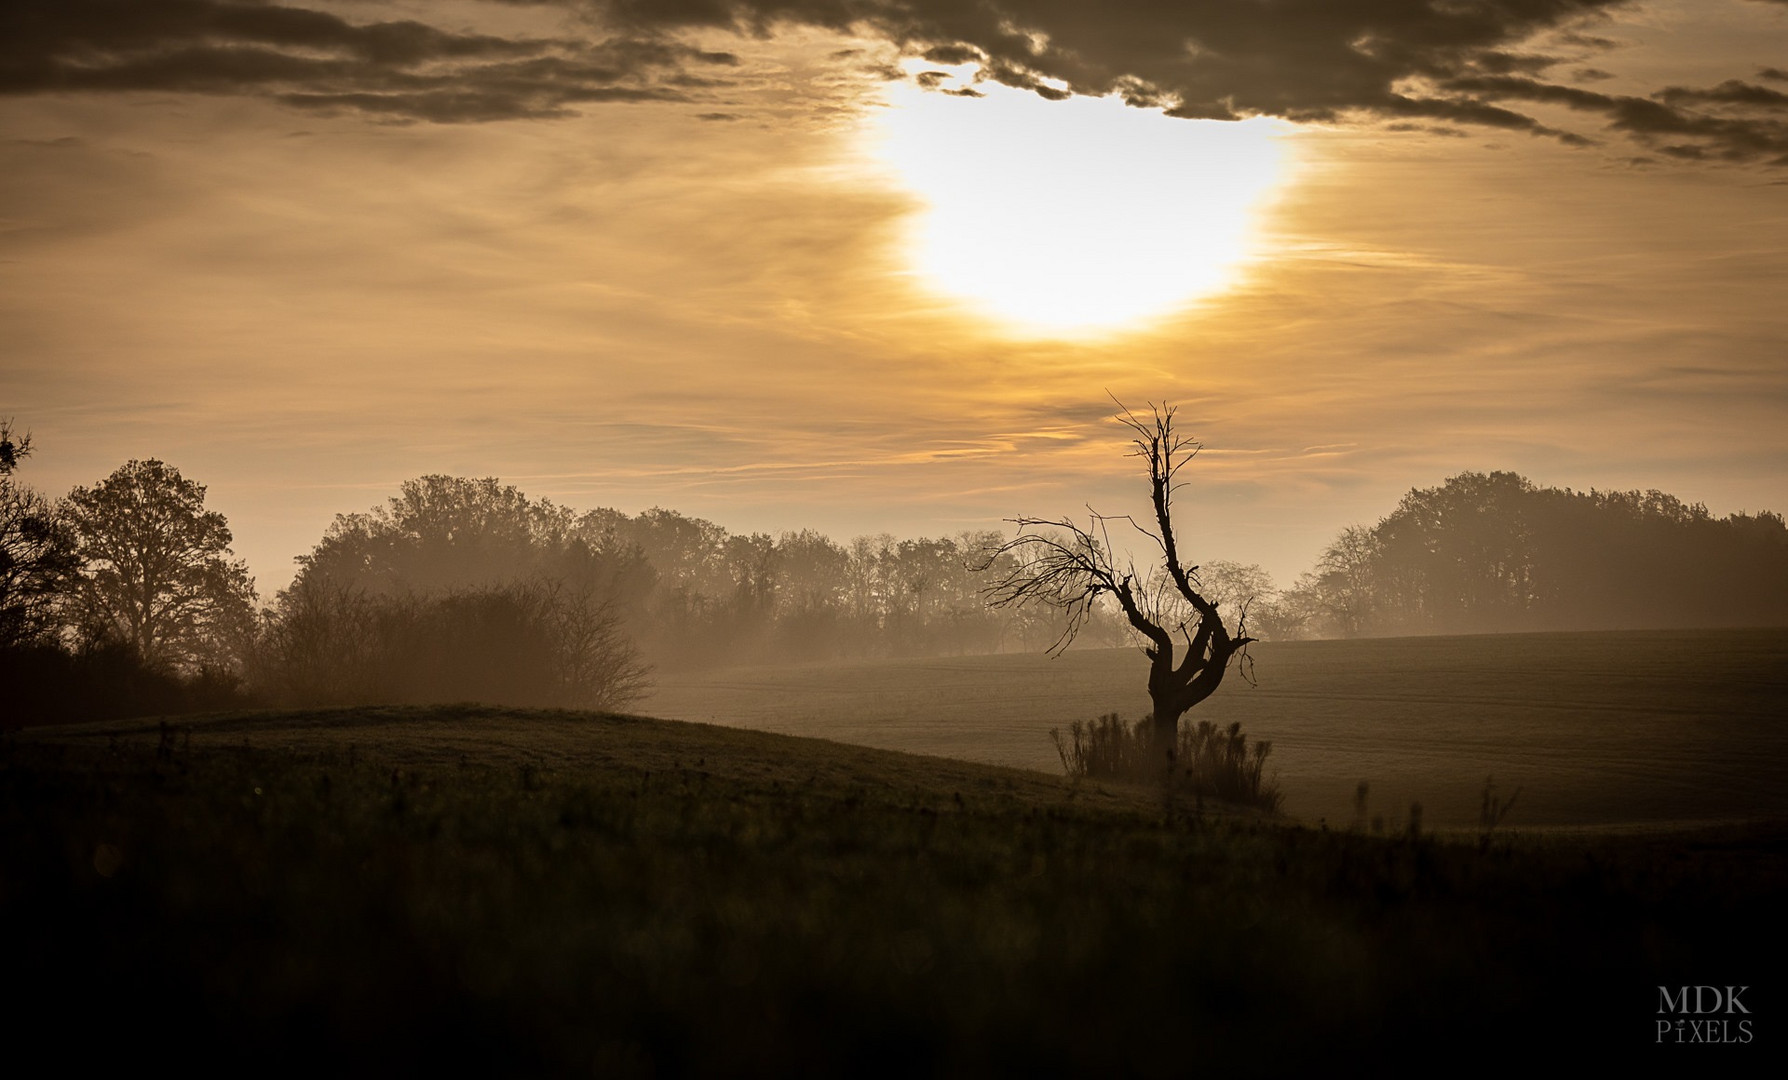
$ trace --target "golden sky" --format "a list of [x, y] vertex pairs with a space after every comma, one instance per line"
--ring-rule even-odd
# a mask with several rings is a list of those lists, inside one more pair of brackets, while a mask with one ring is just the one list
[[1581, 0], [1300, 0], [1181, 4], [882, 0], [390, 3], [226, 0], [25, 0], [0, 15], [0, 406], [38, 445], [20, 478], [54, 494], [98, 479], [130, 457], [160, 457], [208, 486], [264, 588], [280, 586], [335, 513], [366, 509], [423, 472], [492, 475], [573, 506], [672, 507], [741, 530], [945, 534], [1014, 516], [1133, 511], [1144, 497], [1110, 402], [1171, 401], [1207, 450], [1189, 471], [1180, 524], [1195, 558], [1262, 562], [1285, 584], [1345, 525], [1376, 520], [1405, 491], [1468, 469], [1513, 469], [1558, 487], [1661, 488], [1720, 513], [1788, 506], [1788, 2], [1616, 3]]

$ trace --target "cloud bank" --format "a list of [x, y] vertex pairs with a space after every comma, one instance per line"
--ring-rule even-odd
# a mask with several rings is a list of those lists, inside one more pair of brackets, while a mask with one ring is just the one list
[[149, 91], [263, 96], [298, 108], [353, 111], [401, 121], [464, 122], [571, 116], [574, 106], [601, 102], [687, 99], [690, 90], [713, 84], [700, 73], [731, 68], [737, 60], [728, 53], [706, 51], [663, 38], [574, 34], [531, 36], [444, 30], [415, 20], [354, 21], [326, 11], [256, 0], [21, 0], [0, 13], [0, 94]]
[[[526, 9], [559, 29], [540, 36], [450, 29], [409, 19], [380, 21], [378, 4], [348, 4], [356, 19], [316, 8], [251, 0], [16, 0], [0, 18], [0, 93], [168, 91], [265, 96], [298, 108], [346, 110], [404, 121], [460, 122], [559, 117], [598, 102], [655, 100], [715, 101], [738, 58], [689, 43], [715, 34], [769, 37], [786, 28], [817, 28], [876, 38], [938, 64], [973, 64], [978, 78], [1053, 96], [1109, 94], [1180, 117], [1228, 119], [1265, 115], [1297, 121], [1469, 125], [1588, 143], [1606, 139], [1677, 159], [1788, 165], [1788, 94], [1767, 85], [1782, 72], [1742, 62], [1712, 86], [1664, 86], [1639, 94], [1597, 92], [1580, 85], [1608, 78], [1606, 57], [1616, 43], [1602, 34], [1633, 4], [1625, 0], [1113, 0], [666, 0], [488, 0], [486, 8]], [[1781, 0], [1751, 0], [1760, 10], [1782, 7]]]

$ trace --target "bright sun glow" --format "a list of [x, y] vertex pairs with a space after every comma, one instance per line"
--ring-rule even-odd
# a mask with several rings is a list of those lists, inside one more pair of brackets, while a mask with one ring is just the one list
[[1227, 286], [1254, 246], [1254, 217], [1281, 173], [1283, 123], [1267, 120], [1232, 122], [1179, 120], [1125, 105], [1116, 98], [1049, 101], [1027, 92], [983, 82], [979, 99], [952, 96], [898, 83], [889, 88], [889, 107], [877, 112], [875, 151], [928, 206], [914, 221], [907, 246], [913, 266], [932, 288], [967, 301], [1020, 333], [1056, 336], [1098, 334], [1130, 328]]

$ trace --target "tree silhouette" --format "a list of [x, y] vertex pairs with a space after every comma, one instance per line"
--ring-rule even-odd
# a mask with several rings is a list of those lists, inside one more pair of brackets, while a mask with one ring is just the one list
[[183, 478], [177, 469], [153, 459], [131, 461], [91, 488], [76, 488], [66, 499], [65, 515], [81, 565], [74, 588], [77, 628], [90, 643], [115, 642], [131, 646], [146, 663], [186, 670], [229, 663], [235, 643], [252, 630], [254, 590], [244, 562], [230, 558], [231, 533], [223, 514], [204, 509], [206, 487]]
[[1376, 605], [1384, 600], [1390, 589], [1379, 585], [1379, 578], [1391, 576], [1388, 571], [1381, 572], [1379, 538], [1374, 530], [1362, 525], [1345, 528], [1318, 558], [1312, 592], [1315, 609], [1336, 635], [1347, 638], [1362, 636], [1373, 623]]
[[294, 704], [462, 701], [601, 709], [618, 708], [646, 692], [648, 671], [626, 626], [626, 607], [652, 582], [642, 556], [603, 537], [586, 538], [574, 511], [490, 478], [472, 479], [435, 474], [404, 482], [397, 496], [369, 512], [339, 516], [310, 554], [300, 557], [296, 581], [276, 597], [264, 632], [260, 677], [277, 701]]
[[8, 477], [16, 468], [19, 462], [31, 453], [31, 437], [29, 432], [15, 435], [11, 418], [0, 419], [0, 477]]
[[[1116, 418], [1135, 434], [1133, 455], [1145, 463], [1150, 483], [1153, 529], [1127, 516], [1103, 516], [1093, 511], [1085, 529], [1069, 519], [1017, 518], [1018, 535], [995, 550], [990, 561], [1013, 555], [1014, 562], [988, 589], [988, 602], [996, 607], [1037, 602], [1065, 610], [1068, 624], [1051, 651], [1064, 650], [1093, 614], [1102, 596], [1115, 600], [1130, 626], [1148, 640], [1144, 650], [1151, 663], [1147, 686], [1153, 707], [1151, 730], [1154, 750], [1166, 766], [1176, 745], [1179, 717], [1215, 692], [1231, 664], [1254, 639], [1246, 636], [1245, 611], [1239, 615], [1234, 635], [1198, 580], [1198, 566], [1185, 566], [1173, 525], [1172, 504], [1178, 471], [1197, 454], [1200, 445], [1173, 430], [1174, 408], [1151, 405], [1152, 418], [1143, 421], [1125, 408]], [[1132, 562], [1117, 566], [1108, 528], [1111, 522], [1124, 522], [1156, 545], [1161, 561], [1145, 575]]]
[[44, 641], [55, 634], [57, 602], [75, 564], [70, 539], [57, 517], [54, 506], [38, 492], [17, 483], [12, 475], [20, 462], [32, 452], [30, 433], [16, 433], [9, 419], [0, 419], [0, 649]]
[[1661, 491], [1579, 491], [1539, 486], [1513, 472], [1467, 472], [1448, 478], [1441, 486], [1411, 490], [1375, 527], [1350, 526], [1329, 546], [1299, 591], [1323, 631], [1340, 636], [1441, 633], [1485, 633], [1658, 627], [1781, 625], [1788, 620], [1788, 524], [1771, 512], [1714, 517], [1702, 504], [1688, 504]]

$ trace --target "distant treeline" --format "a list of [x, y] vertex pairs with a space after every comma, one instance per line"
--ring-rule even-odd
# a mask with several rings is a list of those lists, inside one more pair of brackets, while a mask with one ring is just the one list
[[1062, 629], [1052, 611], [990, 611], [981, 590], [997, 568], [981, 568], [1003, 537], [991, 531], [926, 540], [863, 535], [845, 545], [813, 531], [736, 535], [708, 521], [657, 508], [632, 516], [609, 508], [578, 512], [489, 479], [476, 480], [435, 475], [407, 482], [387, 504], [370, 512], [339, 516], [313, 551], [300, 559], [298, 579], [275, 599], [270, 616], [274, 624], [318, 626], [294, 637], [346, 640], [353, 634], [320, 629], [357, 611], [389, 609], [394, 600], [459, 604], [458, 621], [467, 619], [466, 600], [495, 588], [522, 589], [537, 603], [612, 617], [649, 664], [662, 671], [752, 662], [989, 652], [1047, 646]]
[[[13, 480], [31, 442], [0, 421], [0, 722], [4, 725], [234, 706], [468, 701], [607, 709], [623, 707], [646, 691], [651, 673], [766, 662], [1044, 650], [1062, 635], [1061, 613], [1047, 606], [988, 608], [983, 590], [1013, 568], [997, 531], [915, 539], [863, 535], [844, 545], [813, 531], [739, 534], [668, 509], [575, 511], [492, 480], [430, 475], [407, 482], [382, 507], [337, 517], [286, 588], [263, 604], [218, 512], [204, 510], [205, 489], [160, 461], [131, 461], [97, 484], [52, 501]], [[1257, 639], [1685, 626], [1788, 625], [1788, 529], [1774, 513], [1719, 518], [1665, 494], [1558, 491], [1501, 473], [1462, 473], [1436, 488], [1413, 490], [1376, 526], [1345, 529], [1308, 574], [1281, 591], [1260, 566], [1208, 561], [1196, 571], [1204, 594]], [[1095, 608], [1077, 640], [1087, 646], [1126, 644], [1132, 635], [1114, 608]]]
[[1781, 515], [1766, 512], [1715, 517], [1705, 508], [1657, 491], [1601, 492], [1539, 487], [1518, 474], [1465, 472], [1434, 488], [1413, 490], [1377, 525], [1346, 528], [1294, 588], [1266, 599], [1281, 623], [1306, 636], [1351, 636], [1601, 629], [1788, 625], [1788, 530]]
[[[407, 482], [383, 507], [339, 516], [300, 565], [295, 581], [263, 605], [244, 564], [229, 553], [231, 535], [222, 515], [204, 509], [205, 489], [160, 461], [131, 461], [97, 484], [53, 501], [14, 481], [13, 472], [31, 450], [29, 438], [0, 425], [0, 669], [6, 683], [0, 720], [6, 725], [253, 704], [288, 705], [465, 701], [610, 709], [635, 701], [649, 685], [649, 673], [742, 663], [1046, 648], [1061, 632], [1053, 609], [990, 610], [981, 598], [984, 583], [1007, 568], [989, 555], [1002, 539], [996, 532], [927, 539], [865, 536], [843, 545], [812, 531], [741, 535], [670, 510], [577, 512], [491, 480], [431, 475]], [[1085, 640], [1116, 644], [1123, 628], [1104, 618]]]

